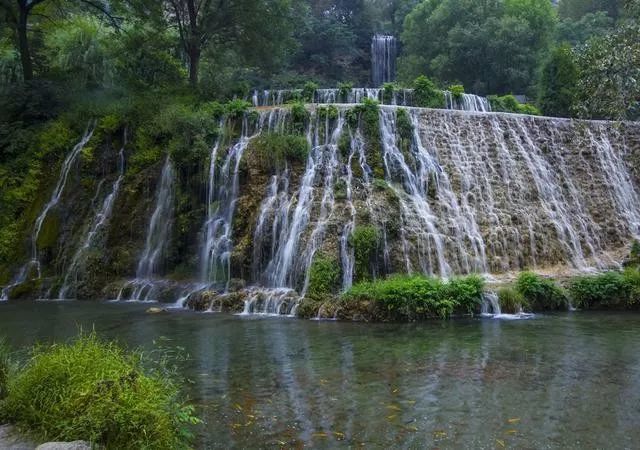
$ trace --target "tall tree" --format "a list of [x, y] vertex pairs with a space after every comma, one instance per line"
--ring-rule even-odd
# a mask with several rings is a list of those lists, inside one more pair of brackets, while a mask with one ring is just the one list
[[543, 69], [540, 84], [540, 89], [538, 105], [545, 115], [560, 117], [570, 117], [576, 98], [576, 91], [578, 80], [578, 71], [574, 56], [571, 49], [568, 45], [562, 45], [553, 50], [549, 59], [546, 63]]

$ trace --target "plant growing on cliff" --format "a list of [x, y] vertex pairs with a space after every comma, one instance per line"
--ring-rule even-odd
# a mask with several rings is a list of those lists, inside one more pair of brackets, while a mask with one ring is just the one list
[[305, 84], [302, 91], [302, 97], [305, 102], [310, 103], [314, 101], [315, 92], [319, 87], [317, 83], [310, 81], [306, 83]]
[[15, 373], [8, 383], [8, 395], [4, 404], [4, 412], [8, 419], [46, 439], [70, 441], [84, 439], [104, 446], [108, 449], [137, 449], [142, 448], [165, 449], [188, 448], [188, 426], [199, 423], [192, 406], [185, 404], [180, 397], [178, 385], [167, 376], [167, 371], [144, 369], [144, 357], [138, 353], [128, 353], [116, 344], [102, 341], [93, 334], [81, 336], [71, 343], [35, 347], [29, 361]]
[[336, 292], [339, 287], [340, 281], [340, 267], [337, 261], [322, 254], [316, 255], [310, 268], [309, 279], [309, 284], [307, 294], [311, 298], [319, 300], [325, 299], [332, 294]]
[[414, 90], [414, 99], [416, 106], [431, 108], [444, 108], [445, 104], [445, 100], [444, 93], [439, 89], [437, 87], [433, 81], [423, 75], [414, 80], [413, 84]]
[[372, 268], [375, 263], [379, 239], [378, 230], [373, 226], [357, 226], [354, 230], [350, 238], [350, 243], [354, 250], [355, 260], [355, 280], [359, 281], [371, 279], [372, 273]]
[[461, 99], [464, 93], [465, 93], [465, 89], [463, 85], [451, 85], [448, 89], [452, 96], [456, 99]]
[[556, 284], [552, 280], [543, 278], [538, 275], [531, 272], [522, 272], [519, 276], [516, 282], [516, 289], [524, 298], [529, 303], [533, 310], [554, 310], [563, 309], [568, 306], [568, 299], [565, 292]]
[[309, 145], [307, 140], [303, 136], [274, 133], [267, 133], [259, 136], [252, 141], [251, 146], [255, 149], [256, 155], [262, 167], [266, 169], [274, 170], [278, 168], [282, 168], [286, 162], [295, 163], [305, 163], [309, 152]]
[[503, 96], [488, 96], [493, 111], [523, 114], [534, 115], [541, 115], [541, 113], [535, 106], [528, 104], [522, 104], [512, 95], [507, 95]]
[[346, 101], [350, 92], [353, 88], [353, 83], [347, 82], [340, 82], [342, 83], [338, 83], [339, 94], [340, 98], [344, 101]]

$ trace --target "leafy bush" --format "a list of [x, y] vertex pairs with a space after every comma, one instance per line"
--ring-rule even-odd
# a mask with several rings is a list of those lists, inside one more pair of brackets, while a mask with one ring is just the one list
[[541, 113], [535, 106], [528, 104], [522, 104], [512, 95], [506, 95], [504, 96], [489, 96], [489, 100], [493, 111], [533, 115], [541, 115]]
[[338, 83], [339, 94], [342, 99], [345, 101], [353, 88], [353, 83], [347, 82], [340, 82], [342, 83]]
[[433, 317], [447, 318], [457, 311], [473, 311], [481, 301], [484, 283], [480, 277], [472, 276], [461, 278], [455, 278], [448, 281], [420, 276], [397, 276], [387, 279], [361, 283], [354, 286], [342, 296], [347, 308], [350, 302], [359, 302], [364, 301], [373, 302], [378, 308], [378, 320], [414, 320]]
[[317, 112], [318, 116], [322, 119], [328, 118], [330, 120], [336, 120], [339, 116], [339, 112], [336, 106], [332, 105], [327, 105], [329, 106], [324, 106], [318, 107]]
[[638, 240], [634, 240], [632, 244], [628, 260], [627, 261], [627, 265], [634, 266], [640, 266], [640, 243]]
[[292, 124], [294, 131], [298, 133], [302, 133], [306, 127], [306, 123], [309, 117], [309, 112], [305, 107], [304, 103], [298, 102], [292, 105], [291, 110], [292, 120]]
[[592, 308], [607, 308], [626, 307], [633, 306], [640, 303], [640, 270], [632, 268], [628, 268], [623, 272], [609, 272], [601, 274], [588, 276], [583, 276], [572, 280], [569, 286], [569, 291], [572, 298], [578, 307], [587, 309]]
[[314, 96], [316, 91], [319, 87], [317, 83], [310, 81], [306, 83], [305, 84], [302, 91], [302, 97], [304, 101], [309, 102], [313, 102], [314, 100]]
[[235, 99], [237, 100], [232, 100], [228, 102], [225, 106], [225, 112], [229, 118], [241, 118], [252, 105], [248, 101], [243, 100]]
[[83, 439], [103, 445], [108, 449], [137, 449], [142, 448], [165, 449], [186, 448], [189, 434], [186, 425], [200, 422], [193, 415], [193, 408], [184, 404], [180, 398], [178, 386], [164, 371], [143, 369], [141, 354], [129, 354], [117, 345], [99, 340], [94, 334], [80, 336], [70, 344], [36, 347], [31, 358], [8, 382], [8, 394], [4, 406], [6, 417], [18, 425], [26, 428], [46, 439], [68, 441]]
[[437, 88], [434, 82], [425, 76], [419, 76], [414, 82], [414, 99], [416, 106], [431, 108], [444, 108], [445, 104], [445, 99], [444, 94], [441, 90]]
[[384, 83], [383, 88], [383, 99], [384, 103], [389, 104], [392, 102], [394, 94], [396, 90], [396, 84], [394, 83]]
[[400, 107], [397, 111], [397, 124], [398, 135], [404, 140], [411, 140], [413, 135], [413, 125], [406, 109]]
[[354, 230], [350, 238], [350, 245], [354, 248], [355, 260], [355, 278], [357, 281], [366, 280], [371, 278], [371, 268], [375, 261], [378, 245], [379, 238], [377, 229], [373, 226], [357, 226]]
[[519, 276], [516, 283], [516, 289], [524, 298], [534, 311], [545, 310], [556, 310], [566, 308], [568, 304], [568, 300], [564, 291], [551, 280], [543, 278], [531, 272], [522, 272]]
[[309, 283], [307, 294], [310, 298], [319, 299], [325, 298], [338, 290], [340, 283], [340, 273], [339, 264], [335, 260], [324, 255], [316, 255], [310, 268]]
[[287, 162], [305, 162], [307, 158], [309, 150], [309, 145], [307, 140], [303, 136], [295, 135], [272, 133], [266, 133], [259, 136], [254, 139], [251, 144], [261, 165], [265, 169], [270, 169], [274, 170], [283, 166]]
[[523, 296], [520, 292], [515, 289], [510, 287], [498, 289], [498, 294], [501, 310], [506, 313], [510, 313], [514, 314], [518, 312], [528, 306]]
[[465, 89], [463, 85], [451, 85], [448, 89], [454, 98], [458, 99], [462, 98], [463, 94], [465, 93]]

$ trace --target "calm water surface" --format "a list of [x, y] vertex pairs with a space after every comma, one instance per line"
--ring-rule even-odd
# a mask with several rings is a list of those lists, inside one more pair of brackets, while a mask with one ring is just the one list
[[384, 448], [640, 448], [640, 314], [579, 313], [543, 316], [530, 320], [512, 321], [473, 319], [405, 325], [378, 325], [306, 321], [286, 319], [256, 319], [222, 315], [179, 312], [163, 315], [147, 315], [143, 305], [68, 303], [0, 303], [0, 335], [6, 335], [14, 346], [25, 346], [37, 341], [63, 340], [76, 334], [79, 327], [96, 329], [101, 335], [117, 338], [128, 345], [152, 348], [154, 341], [164, 336], [185, 349], [192, 358], [181, 366], [192, 382], [187, 388], [206, 424], [198, 430], [197, 448], [361, 447]]

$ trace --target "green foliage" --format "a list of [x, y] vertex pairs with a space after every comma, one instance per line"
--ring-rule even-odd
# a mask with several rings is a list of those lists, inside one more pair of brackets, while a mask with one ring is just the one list
[[611, 32], [614, 27], [615, 21], [603, 11], [598, 11], [594, 13], [589, 13], [583, 16], [578, 20], [567, 18], [561, 21], [558, 25], [556, 34], [558, 43], [568, 43], [573, 46], [582, 45], [586, 43], [590, 38], [605, 35]]
[[463, 94], [465, 93], [465, 89], [463, 85], [451, 85], [448, 89], [451, 93], [454, 98], [458, 99], [462, 98]]
[[307, 292], [308, 296], [315, 299], [325, 299], [339, 289], [340, 285], [340, 265], [336, 260], [325, 255], [320, 254], [315, 256], [309, 272], [309, 284]]
[[372, 268], [375, 263], [377, 253], [379, 236], [378, 231], [374, 226], [357, 226], [354, 230], [350, 238], [350, 243], [354, 250], [355, 260], [355, 271], [354, 276], [356, 281], [367, 280], [371, 279], [372, 273]]
[[483, 280], [479, 277], [473, 276], [452, 279], [448, 281], [420, 276], [397, 276], [387, 279], [361, 283], [354, 286], [342, 296], [346, 303], [367, 301], [372, 302], [379, 308], [377, 320], [415, 320], [433, 317], [448, 318], [455, 312], [470, 312], [476, 309], [481, 300], [484, 284]]
[[426, 74], [440, 81], [459, 81], [474, 92], [482, 94], [512, 92], [525, 93], [536, 82], [536, 70], [552, 41], [556, 17], [551, 1], [543, 0], [511, 0], [487, 2], [480, 2], [453, 0], [419, 2], [406, 17], [402, 34], [403, 54], [399, 61], [399, 78], [406, 82], [421, 74]]
[[391, 104], [394, 94], [396, 90], [396, 84], [394, 83], [384, 83], [383, 88], [383, 100], [385, 104]]
[[493, 111], [533, 115], [541, 115], [541, 113], [535, 106], [528, 104], [522, 104], [512, 95], [506, 95], [504, 96], [489, 96], [489, 100]]
[[310, 114], [303, 103], [297, 102], [292, 105], [291, 107], [292, 125], [295, 132], [299, 133], [303, 133], [306, 127], [307, 121], [309, 120]]
[[610, 34], [590, 39], [584, 47], [577, 51], [577, 64], [580, 76], [577, 87], [578, 99], [575, 110], [579, 116], [586, 118], [600, 119], [633, 120], [640, 117], [640, 49], [640, 22], [637, 18], [627, 20], [618, 26], [616, 30]]
[[350, 93], [350, 92], [353, 88], [353, 83], [347, 82], [342, 82], [338, 83], [339, 94], [342, 99], [346, 99]]
[[628, 287], [625, 278], [621, 272], [608, 272], [603, 274], [592, 276], [584, 276], [572, 280], [569, 286], [569, 292], [576, 306], [586, 309], [596, 307], [601, 307], [614, 306], [624, 302], [628, 297]]
[[317, 113], [319, 118], [322, 119], [336, 120], [339, 116], [339, 112], [336, 106], [332, 105], [326, 106], [321, 106], [317, 108]]
[[411, 119], [407, 110], [403, 108], [399, 108], [397, 111], [396, 124], [399, 136], [404, 140], [411, 140], [413, 136], [413, 125]]
[[501, 310], [506, 313], [514, 314], [520, 311], [521, 308], [529, 307], [523, 295], [517, 290], [513, 288], [509, 287], [505, 287], [498, 290], [498, 294]]
[[264, 169], [273, 170], [284, 167], [285, 163], [305, 163], [309, 152], [309, 144], [305, 137], [298, 135], [293, 135], [273, 133], [263, 133], [252, 141], [251, 145], [255, 150], [255, 154], [261, 165]]
[[[9, 357], [10, 353], [9, 348], [4, 338], [0, 338], [0, 410], [2, 405], [1, 401], [6, 397], [7, 393], [7, 384], [9, 379], [10, 367], [10, 362]], [[2, 416], [2, 411], [0, 411], [0, 417]]]
[[437, 87], [434, 82], [425, 76], [421, 75], [413, 81], [414, 93], [414, 101], [416, 106], [431, 108], [444, 108], [445, 104], [445, 100], [444, 93], [439, 89]]
[[568, 304], [568, 300], [564, 291], [557, 285], [552, 280], [543, 278], [531, 272], [523, 272], [518, 276], [516, 284], [516, 290], [522, 295], [524, 299], [534, 311], [566, 309]]
[[628, 260], [629, 264], [632, 265], [640, 266], [640, 241], [636, 240], [634, 240], [631, 246], [631, 248]]
[[578, 81], [578, 71], [571, 48], [567, 46], [561, 46], [554, 49], [549, 60], [548, 60], [543, 68], [540, 84], [539, 100], [538, 103], [545, 115], [559, 117], [569, 117], [574, 106], [577, 94], [576, 89]]
[[302, 91], [302, 97], [305, 102], [309, 102], [309, 103], [314, 101], [315, 92], [319, 87], [317, 83], [310, 81], [306, 83], [305, 84]]
[[8, 394], [4, 406], [5, 414], [12, 422], [33, 432], [45, 439], [67, 441], [83, 439], [103, 445], [108, 449], [132, 449], [145, 448], [164, 449], [187, 448], [188, 425], [196, 424], [200, 421], [193, 416], [194, 409], [180, 399], [178, 385], [169, 378], [168, 372], [143, 369], [143, 355], [127, 353], [114, 343], [103, 342], [93, 334], [81, 336], [71, 343], [36, 347], [30, 360], [8, 381]]
[[242, 118], [251, 106], [249, 102], [243, 100], [239, 100], [235, 99], [237, 100], [232, 100], [228, 102], [225, 106], [225, 112], [228, 117], [235, 119]]

